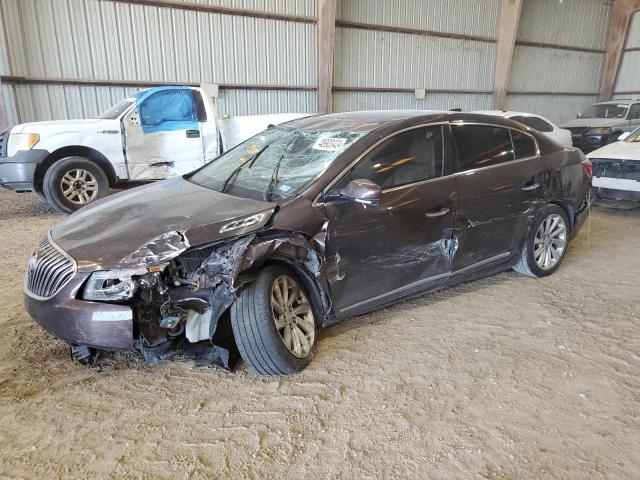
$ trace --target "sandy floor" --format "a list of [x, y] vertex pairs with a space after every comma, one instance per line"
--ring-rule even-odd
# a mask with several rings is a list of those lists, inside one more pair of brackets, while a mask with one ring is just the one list
[[271, 478], [329, 477], [446, 478], [640, 478], [640, 231], [640, 212], [593, 211], [589, 236], [586, 225], [571, 247], [563, 267], [549, 279], [533, 280], [510, 273], [453, 288], [352, 320], [324, 331], [320, 338], [317, 358], [306, 372], [290, 378], [255, 378], [241, 367], [233, 375], [173, 360], [152, 369], [133, 356], [113, 357], [100, 373], [70, 362], [67, 348], [34, 325], [22, 309], [22, 281], [26, 260], [37, 238], [62, 217], [46, 209], [34, 195], [20, 196], [0, 191], [0, 249], [4, 262], [0, 277], [0, 477], [42, 478], [108, 476], [122, 478], [266, 477]]

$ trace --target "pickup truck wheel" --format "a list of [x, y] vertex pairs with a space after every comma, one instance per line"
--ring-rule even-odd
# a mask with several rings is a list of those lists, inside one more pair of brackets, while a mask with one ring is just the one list
[[292, 271], [282, 266], [270, 266], [261, 271], [255, 281], [241, 291], [238, 298], [231, 308], [231, 323], [237, 347], [249, 370], [260, 375], [285, 375], [299, 372], [307, 366], [314, 356], [316, 347], [316, 325], [314, 311], [302, 283]]
[[61, 159], [53, 164], [45, 173], [43, 184], [43, 192], [49, 203], [60, 212], [70, 213], [106, 195], [108, 188], [108, 178], [102, 169], [91, 160], [81, 157], [74, 156]]
[[517, 272], [526, 276], [541, 277], [549, 275], [559, 268], [560, 264], [564, 258], [569, 241], [569, 222], [565, 211], [557, 205], [551, 204], [543, 208], [532, 223], [528, 236], [524, 244], [519, 261], [513, 268]]

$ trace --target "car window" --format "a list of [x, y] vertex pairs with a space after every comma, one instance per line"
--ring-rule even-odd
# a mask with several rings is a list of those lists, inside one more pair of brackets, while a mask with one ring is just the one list
[[530, 136], [525, 133], [514, 130], [510, 130], [511, 133], [514, 151], [515, 158], [518, 159], [532, 157], [537, 155], [537, 147], [534, 139]]
[[537, 130], [541, 132], [549, 132], [553, 131], [553, 126], [542, 118], [534, 116], [517, 116], [515, 117], [511, 117], [511, 119], [529, 127]]
[[351, 180], [364, 179], [373, 181], [383, 189], [395, 187], [442, 176], [443, 172], [443, 139], [441, 126], [435, 126], [415, 129], [395, 135], [380, 144], [352, 168], [340, 181], [334, 189], [340, 189], [347, 185]]
[[116, 119], [128, 108], [135, 102], [135, 98], [126, 98], [110, 108], [98, 116], [99, 119]]
[[142, 101], [139, 107], [142, 128], [145, 133], [154, 131], [197, 128], [198, 116], [196, 107], [191, 89], [170, 89], [160, 91], [151, 95]]
[[622, 104], [595, 104], [587, 108], [582, 114], [582, 117], [587, 118], [625, 118], [628, 110], [628, 105]]
[[629, 111], [628, 118], [629, 120], [634, 119], [639, 119], [640, 117], [640, 103], [636, 103], [631, 106]]
[[640, 143], [640, 128], [636, 129], [637, 130], [632, 131], [630, 135], [625, 140], [625, 142], [633, 142]]
[[459, 165], [459, 170], [464, 171], [477, 168], [500, 164], [509, 161], [514, 160], [514, 154], [509, 129], [498, 127], [483, 125], [452, 124], [452, 130], [458, 153]]

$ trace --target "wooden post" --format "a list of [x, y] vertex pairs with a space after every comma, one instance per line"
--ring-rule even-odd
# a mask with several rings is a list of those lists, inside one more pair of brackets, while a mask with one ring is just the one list
[[318, 113], [330, 113], [332, 109], [333, 67], [334, 62], [335, 34], [336, 0], [318, 0], [317, 46], [317, 82], [318, 86], [317, 97], [317, 103]]
[[600, 100], [609, 100], [613, 93], [622, 56], [631, 17], [635, 11], [640, 10], [640, 1], [636, 0], [614, 0], [612, 7], [609, 24], [609, 29], [606, 54], [601, 86], [600, 96]]
[[501, 110], [505, 108], [507, 91], [510, 75], [513, 56], [522, 6], [524, 0], [501, 0], [501, 7], [498, 32], [498, 39], [496, 53], [496, 61], [494, 74], [493, 105], [494, 109]]

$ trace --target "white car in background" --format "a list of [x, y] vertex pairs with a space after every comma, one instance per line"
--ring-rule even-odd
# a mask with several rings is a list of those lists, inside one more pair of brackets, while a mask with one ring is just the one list
[[632, 132], [626, 132], [619, 136], [617, 142], [609, 144], [586, 155], [593, 165], [593, 175], [592, 185], [599, 197], [640, 202], [640, 127]]
[[512, 111], [485, 110], [481, 111], [470, 112], [480, 114], [501, 116], [518, 122], [536, 130], [542, 133], [559, 144], [566, 147], [573, 147], [572, 140], [570, 131], [559, 127], [546, 118], [539, 115], [528, 113]]

